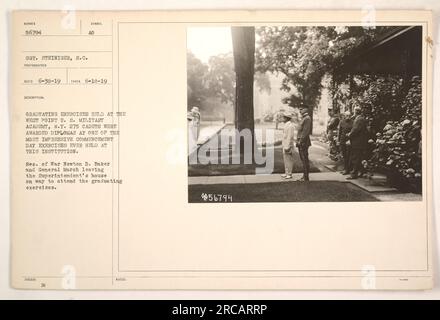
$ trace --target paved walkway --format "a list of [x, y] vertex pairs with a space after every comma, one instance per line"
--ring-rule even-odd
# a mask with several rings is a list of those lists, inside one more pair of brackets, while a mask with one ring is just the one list
[[198, 145], [202, 145], [205, 143], [227, 125], [223, 123], [219, 123], [207, 124], [202, 123], [200, 129], [200, 131], [197, 143]]
[[[384, 201], [421, 201], [423, 196], [411, 193], [402, 193], [395, 189], [388, 186], [384, 183], [383, 178], [379, 176], [372, 179], [362, 178], [351, 180], [347, 180], [345, 176], [340, 173], [327, 171], [325, 172], [310, 173], [310, 181], [334, 181], [353, 184], [364, 190], [369, 192], [379, 200]], [[293, 174], [293, 179], [284, 180], [279, 174], [271, 174], [269, 175], [242, 175], [220, 176], [210, 176], [188, 177], [188, 184], [191, 185], [230, 184], [245, 184], [278, 182], [291, 183], [301, 183], [294, 180], [301, 178], [302, 174]]]
[[[362, 178], [347, 181], [346, 176], [336, 171], [339, 169], [337, 164], [333, 161], [329, 159], [327, 155], [328, 151], [327, 145], [314, 138], [309, 153], [311, 161], [316, 165], [321, 172], [310, 173], [310, 180], [315, 181], [333, 181], [346, 183], [350, 183], [368, 192], [381, 201], [422, 201], [422, 195], [411, 193], [403, 193], [387, 185], [386, 177], [379, 175], [372, 176], [372, 179]], [[278, 182], [293, 183], [303, 175], [301, 173], [293, 174], [293, 179], [286, 180], [281, 178], [280, 174], [260, 175], [228, 175], [196, 176], [188, 177], [188, 185], [195, 185], [235, 184], [252, 184]], [[222, 129], [231, 127], [231, 124], [210, 123], [201, 128], [198, 144], [201, 145], [205, 143]], [[275, 141], [279, 141], [282, 134], [282, 129], [275, 130]], [[258, 129], [266, 129], [272, 125], [259, 125]], [[265, 142], [264, 140], [258, 143]]]

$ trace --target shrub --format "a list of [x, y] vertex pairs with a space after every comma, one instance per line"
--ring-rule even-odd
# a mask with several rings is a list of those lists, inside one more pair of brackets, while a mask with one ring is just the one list
[[371, 173], [375, 171], [381, 171], [386, 173], [390, 179], [392, 183], [399, 187], [404, 187], [409, 184], [418, 191], [421, 186], [421, 172], [422, 168], [421, 157], [421, 107], [422, 99], [421, 82], [419, 77], [414, 77], [405, 98], [401, 104], [402, 114], [399, 120], [395, 121], [391, 120], [387, 121], [381, 131], [377, 131], [371, 158], [364, 165]]
[[[413, 191], [420, 192], [422, 175], [421, 148], [422, 87], [420, 77], [413, 77], [409, 84], [405, 84], [402, 78], [394, 76], [362, 75], [357, 75], [353, 79], [350, 97], [348, 104], [351, 109], [357, 106], [361, 107], [368, 122], [368, 127], [370, 135], [366, 159], [363, 164], [370, 176], [377, 172], [385, 173], [392, 184], [397, 187]], [[340, 96], [335, 92], [333, 96], [335, 100]]]

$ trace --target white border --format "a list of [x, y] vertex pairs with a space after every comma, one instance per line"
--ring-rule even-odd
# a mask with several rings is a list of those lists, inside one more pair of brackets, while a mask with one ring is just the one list
[[[333, 0], [309, 2], [294, 0], [287, 1], [279, 0], [243, 0], [239, 2], [232, 0], [191, 0], [184, 2], [177, 0], [163, 0], [159, 1], [149, 0], [126, 0], [122, 2], [115, 0], [82, 0], [68, 1], [46, 0], [35, 1], [29, 0], [5, 0], [0, 2], [0, 68], [1, 72], [0, 85], [0, 299], [92, 299], [97, 298], [122, 299], [293, 299], [440, 299], [439, 267], [440, 263], [440, 243], [439, 239], [440, 229], [440, 224], [435, 216], [435, 199], [440, 199], [440, 193], [436, 187], [440, 181], [439, 164], [440, 140], [434, 138], [440, 136], [440, 126], [433, 126], [433, 163], [434, 187], [433, 191], [434, 207], [433, 225], [434, 265], [435, 288], [431, 291], [413, 292], [394, 292], [316, 291], [63, 291], [49, 291], [15, 290], [10, 288], [9, 281], [9, 156], [8, 85], [9, 14], [12, 9], [62, 10], [64, 6], [74, 7], [78, 10], [130, 10], [193, 9], [313, 9], [317, 10], [332, 9], [358, 9], [374, 7], [376, 9], [424, 9], [433, 11], [434, 56], [439, 43], [439, 34], [440, 2], [436, 0], [421, 0], [417, 1], [403, 0], [348, 0]], [[439, 90], [433, 90], [433, 124], [439, 124], [440, 112], [435, 106], [439, 106], [440, 98]], [[434, 81], [433, 88], [438, 87], [440, 72], [439, 61], [434, 57]]]

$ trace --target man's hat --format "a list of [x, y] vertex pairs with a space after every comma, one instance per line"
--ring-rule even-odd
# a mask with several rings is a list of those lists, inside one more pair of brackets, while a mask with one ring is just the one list
[[199, 108], [195, 106], [193, 107], [192, 107], [191, 111], [194, 112], [199, 112]]
[[294, 117], [294, 114], [293, 113], [289, 111], [286, 111], [282, 113], [283, 116], [290, 119]]

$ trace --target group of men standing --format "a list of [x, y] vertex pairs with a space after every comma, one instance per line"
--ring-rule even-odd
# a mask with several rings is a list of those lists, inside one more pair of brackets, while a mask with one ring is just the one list
[[355, 179], [363, 175], [364, 171], [365, 171], [361, 162], [364, 160], [368, 142], [368, 133], [367, 122], [362, 112], [360, 107], [354, 107], [354, 116], [351, 115], [350, 111], [347, 111], [342, 114], [337, 129], [337, 142], [338, 150], [342, 156], [344, 163], [344, 168], [342, 173], [346, 175], [351, 175], [346, 179]]
[[[364, 160], [368, 142], [368, 133], [367, 122], [360, 107], [355, 107], [353, 117], [349, 111], [347, 111], [341, 115], [341, 119], [331, 113], [331, 117], [329, 121], [328, 132], [337, 131], [336, 142], [337, 140], [337, 151], [342, 155], [344, 163], [344, 169], [342, 173], [346, 175], [351, 175], [346, 179], [356, 179], [364, 174], [364, 170], [362, 162]], [[309, 174], [310, 168], [308, 150], [311, 145], [310, 136], [312, 128], [312, 121], [307, 107], [301, 107], [300, 112], [301, 118], [298, 127], [295, 140], [295, 115], [291, 112], [283, 112], [284, 124], [282, 144], [283, 152], [283, 158], [285, 166], [285, 172], [282, 176], [283, 179], [291, 179], [294, 160], [293, 153], [296, 146], [303, 166], [303, 176], [297, 181], [309, 181]], [[329, 136], [330, 143], [334, 142], [334, 136]]]
[[292, 179], [292, 174], [294, 159], [293, 157], [294, 147], [297, 147], [303, 168], [303, 176], [296, 181], [309, 181], [309, 175], [310, 167], [308, 155], [308, 150], [311, 145], [310, 136], [312, 128], [312, 120], [308, 113], [308, 108], [303, 106], [300, 110], [301, 119], [298, 126], [296, 138], [295, 137], [295, 126], [293, 122], [295, 118], [294, 114], [290, 112], [283, 113], [284, 122], [285, 122], [283, 133], [282, 145], [283, 149], [283, 156], [285, 167], [285, 174], [281, 175], [283, 179]]
[[[362, 163], [365, 157], [365, 153], [368, 143], [368, 133], [367, 122], [362, 113], [361, 108], [355, 106], [353, 117], [349, 111], [344, 112], [339, 118], [333, 112], [329, 112], [330, 118], [327, 127], [327, 133], [331, 145], [330, 149], [341, 154], [344, 162], [344, 169], [342, 173], [346, 175], [351, 175], [346, 179], [355, 179], [363, 175], [364, 171]], [[294, 160], [293, 152], [296, 146], [302, 163], [303, 171], [303, 176], [296, 181], [309, 181], [310, 164], [308, 151], [311, 144], [310, 136], [312, 131], [312, 120], [309, 114], [309, 108], [304, 105], [300, 107], [300, 120], [297, 127], [295, 140], [295, 122], [297, 122], [297, 115], [292, 112], [286, 112], [282, 113], [284, 123], [282, 143], [285, 172], [282, 176], [283, 179], [291, 179], [292, 175]], [[193, 107], [187, 116], [189, 123], [190, 139], [197, 143], [200, 127], [200, 112], [198, 107]]]

